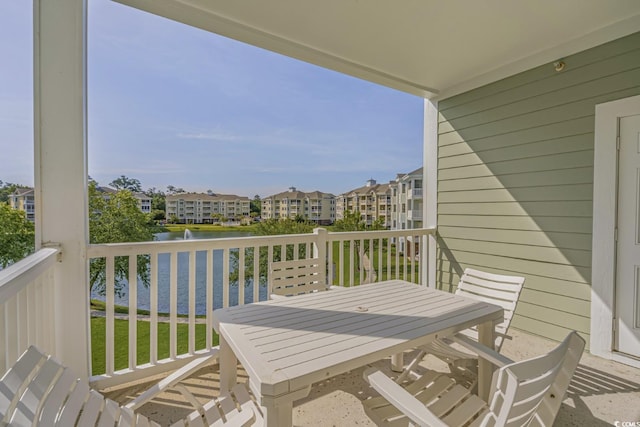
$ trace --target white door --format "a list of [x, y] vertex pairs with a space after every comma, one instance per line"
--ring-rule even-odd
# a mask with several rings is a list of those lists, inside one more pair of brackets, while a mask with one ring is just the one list
[[620, 118], [620, 134], [618, 200], [618, 229], [616, 277], [616, 304], [617, 320], [616, 349], [620, 352], [635, 356], [640, 358], [640, 115]]

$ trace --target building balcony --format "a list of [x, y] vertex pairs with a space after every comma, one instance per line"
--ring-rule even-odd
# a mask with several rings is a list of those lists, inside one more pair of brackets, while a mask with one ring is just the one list
[[413, 209], [407, 211], [407, 219], [410, 220], [422, 220], [423, 216], [422, 209]]
[[415, 188], [408, 191], [407, 196], [408, 199], [421, 199], [423, 195], [423, 189], [421, 188]]

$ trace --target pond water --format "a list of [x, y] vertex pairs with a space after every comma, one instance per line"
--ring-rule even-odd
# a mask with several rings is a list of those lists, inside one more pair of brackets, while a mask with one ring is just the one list
[[[213, 308], [222, 308], [223, 298], [223, 255], [222, 250], [217, 250], [212, 253], [208, 252], [209, 256], [213, 256], [213, 278], [206, 276], [207, 251], [198, 251], [195, 255], [195, 274], [196, 287], [195, 291], [196, 309], [196, 314], [206, 314], [206, 289], [207, 283], [212, 283], [213, 289]], [[169, 254], [160, 254], [158, 258], [158, 311], [162, 313], [169, 313], [170, 303], [170, 280], [171, 274]], [[189, 270], [189, 253], [179, 253], [177, 262], [178, 290], [177, 306], [179, 314], [187, 314], [189, 307], [189, 290], [188, 286]], [[190, 238], [195, 239], [230, 238], [252, 236], [251, 232], [234, 231], [224, 232], [210, 232], [190, 231]], [[139, 309], [150, 310], [150, 291], [139, 279], [137, 285], [137, 300]], [[184, 239], [185, 232], [163, 232], [155, 235], [157, 241], [178, 240]], [[245, 281], [245, 303], [253, 302], [253, 282], [250, 278]], [[128, 283], [124, 283], [122, 295], [116, 297], [116, 305], [128, 305]], [[229, 300], [231, 305], [236, 305], [238, 301], [238, 284], [231, 284], [229, 292]], [[260, 300], [267, 299], [266, 286], [260, 286]], [[92, 298], [104, 301], [105, 297], [92, 292]]]

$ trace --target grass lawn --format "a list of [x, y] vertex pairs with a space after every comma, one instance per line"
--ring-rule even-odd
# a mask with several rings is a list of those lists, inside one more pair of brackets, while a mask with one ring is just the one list
[[[406, 280], [410, 279], [410, 264], [407, 262], [407, 275], [406, 279], [403, 277], [404, 269], [404, 261], [409, 262], [404, 256], [400, 255], [396, 276], [396, 253], [394, 245], [391, 248], [391, 264], [388, 264], [388, 251], [385, 241], [382, 253], [382, 271], [379, 271], [379, 251], [376, 244], [371, 262], [373, 267], [377, 274], [377, 281], [381, 281], [395, 278]], [[340, 281], [340, 274], [343, 275], [345, 286], [351, 286], [350, 279], [350, 266], [349, 247], [348, 242], [344, 242], [343, 271], [340, 271], [340, 263], [339, 242], [333, 242], [332, 255], [335, 271], [333, 285], [339, 285]], [[359, 257], [358, 253], [354, 253], [354, 262], [356, 265], [354, 271], [354, 281], [353, 285], [360, 284]], [[414, 269], [413, 282], [418, 282], [419, 267], [418, 262], [414, 262]], [[365, 246], [365, 252], [369, 254], [368, 243]]]
[[[106, 318], [91, 318], [92, 375], [97, 375], [105, 373], [105, 346]], [[128, 367], [128, 321], [115, 319], [114, 323], [115, 331], [115, 370], [123, 369]], [[149, 363], [150, 322], [146, 321], [137, 321], [137, 365]], [[169, 323], [158, 323], [158, 360], [169, 357]], [[177, 324], [177, 340], [178, 354], [188, 352], [188, 324]], [[207, 328], [205, 324], [195, 324], [196, 349], [205, 349]], [[218, 345], [218, 336], [211, 330], [214, 345]]]

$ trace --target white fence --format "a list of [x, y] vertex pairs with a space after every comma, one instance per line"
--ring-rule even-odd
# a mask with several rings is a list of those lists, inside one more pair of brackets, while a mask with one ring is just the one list
[[5, 269], [0, 272], [0, 377], [11, 366], [28, 346], [34, 344], [46, 353], [55, 354], [55, 307], [53, 303], [54, 289], [54, 271], [59, 250], [54, 248], [44, 248]]
[[[217, 345], [217, 338], [213, 332], [212, 314], [215, 309], [265, 300], [270, 293], [267, 288], [268, 262], [273, 261], [319, 257], [327, 260], [326, 281], [332, 285], [355, 286], [368, 282], [399, 278], [421, 284], [425, 266], [419, 256], [426, 247], [426, 238], [433, 230], [405, 230], [333, 233], [321, 228], [310, 234], [285, 235], [216, 239], [91, 245], [87, 256], [94, 265], [92, 274], [103, 278], [105, 311], [99, 327], [104, 329], [104, 350], [93, 348], [94, 360], [104, 361], [103, 373], [94, 369], [92, 380], [97, 387], [108, 386], [138, 378], [187, 360], [193, 355]], [[408, 242], [405, 253], [397, 252], [395, 244], [400, 238]], [[130, 315], [116, 313], [116, 305], [123, 305]], [[149, 313], [137, 314], [140, 308], [146, 309]], [[126, 343], [118, 338], [127, 335]], [[143, 283], [142, 277], [148, 277], [148, 283]], [[92, 325], [99, 323], [94, 318]], [[125, 352], [127, 361], [122, 361]]]

